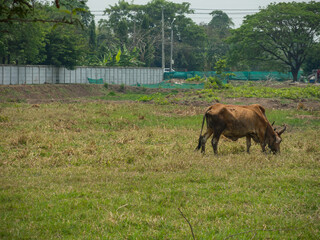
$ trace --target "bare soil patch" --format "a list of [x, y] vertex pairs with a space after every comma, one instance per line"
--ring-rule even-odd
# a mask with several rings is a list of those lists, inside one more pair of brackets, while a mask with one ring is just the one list
[[103, 95], [102, 86], [84, 85], [79, 84], [65, 85], [53, 85], [45, 84], [43, 85], [18, 85], [0, 86], [0, 101], [3, 102], [9, 101], [14, 102], [25, 102], [34, 104], [38, 103], [49, 102], [64, 100], [69, 100], [75, 98], [79, 98], [93, 96], [99, 96]]

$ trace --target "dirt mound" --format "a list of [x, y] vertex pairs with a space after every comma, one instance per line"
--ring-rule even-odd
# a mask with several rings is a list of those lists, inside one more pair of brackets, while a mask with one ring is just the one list
[[105, 95], [109, 91], [113, 91], [121, 93], [127, 92], [140, 93], [151, 94], [157, 92], [168, 92], [172, 90], [168, 89], [152, 89], [128, 86], [118, 85], [108, 85], [108, 88], [105, 88], [104, 85], [76, 84], [60, 84], [56, 85], [52, 84], [46, 84], [42, 85], [0, 85], [0, 102], [18, 102], [37, 103], [55, 101], [86, 97], [101, 96]]
[[43, 102], [63, 100], [73, 98], [78, 98], [92, 96], [99, 96], [104, 94], [102, 86], [94, 85], [75, 84], [69, 85], [53, 85], [46, 84], [42, 85], [10, 85], [0, 86], [0, 102], [4, 102], [8, 101], [15, 102], [40, 103]]

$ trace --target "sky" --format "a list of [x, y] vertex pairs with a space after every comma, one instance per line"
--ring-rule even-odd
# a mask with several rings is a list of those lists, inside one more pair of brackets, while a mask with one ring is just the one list
[[[233, 21], [235, 25], [234, 27], [237, 28], [241, 25], [244, 16], [249, 14], [253, 14], [259, 11], [259, 8], [263, 8], [267, 7], [270, 3], [287, 2], [293, 2], [289, 0], [223, 0], [167, 0], [175, 3], [190, 2], [190, 9], [196, 9], [195, 11], [197, 14], [188, 15], [192, 20], [198, 24], [202, 22], [207, 23], [211, 20], [211, 16], [208, 13], [214, 10], [223, 10]], [[87, 4], [91, 12], [97, 16], [95, 18], [97, 22], [102, 18], [107, 18], [106, 16], [102, 17], [102, 11], [110, 6], [114, 6], [119, 0], [88, 0]], [[137, 4], [144, 5], [152, 0], [127, 0], [127, 2]], [[302, 0], [295, 0], [295, 2], [305, 2]]]

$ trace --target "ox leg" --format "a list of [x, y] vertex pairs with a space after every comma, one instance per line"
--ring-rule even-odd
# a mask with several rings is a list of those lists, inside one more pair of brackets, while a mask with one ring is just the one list
[[266, 152], [266, 149], [265, 148], [267, 143], [266, 142], [265, 138], [265, 134], [260, 133], [259, 135], [258, 133], [258, 137], [259, 141], [262, 151], [262, 152]]
[[250, 136], [246, 136], [246, 141], [247, 149], [247, 153], [250, 153], [251, 141], [251, 137]]
[[211, 141], [214, 153], [215, 154], [217, 154], [218, 153], [217, 148], [218, 148], [218, 144], [221, 134], [215, 134], [212, 139], [212, 141]]
[[265, 152], [266, 151], [265, 146], [266, 148], [266, 144], [265, 143], [261, 143], [262, 152]]
[[211, 129], [208, 129], [206, 133], [202, 136], [200, 136], [199, 143], [199, 149], [201, 145], [201, 152], [204, 153], [205, 153], [205, 146], [208, 139], [209, 139], [213, 132]]

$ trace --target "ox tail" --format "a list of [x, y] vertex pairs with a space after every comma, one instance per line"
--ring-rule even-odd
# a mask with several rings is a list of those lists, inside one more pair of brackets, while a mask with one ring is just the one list
[[207, 112], [211, 109], [209, 107], [205, 113], [203, 117], [202, 125], [199, 138], [198, 143], [198, 145], [195, 150], [199, 150], [201, 148], [202, 142], [202, 138], [203, 138], [202, 134], [203, 128], [205, 121]]

